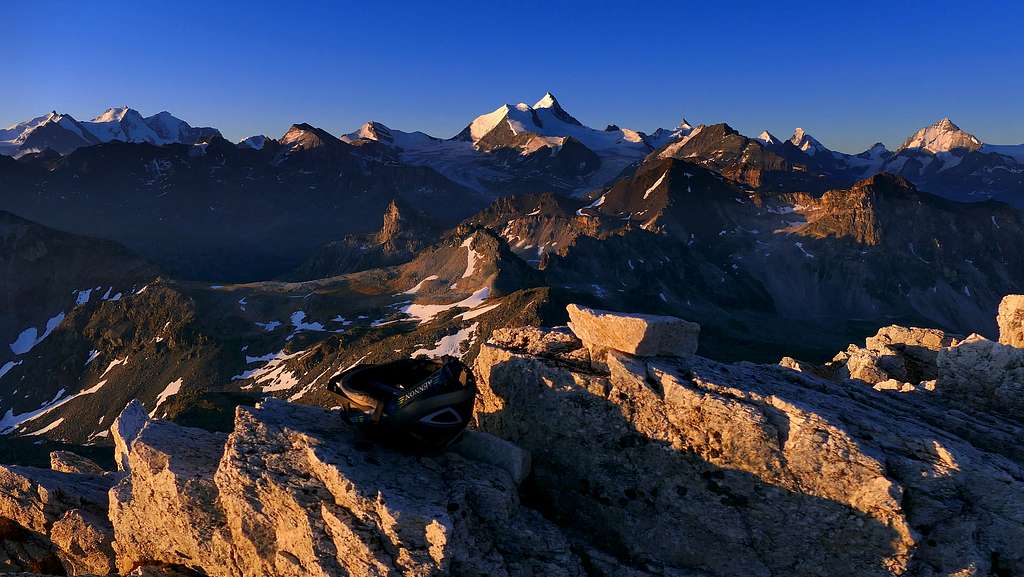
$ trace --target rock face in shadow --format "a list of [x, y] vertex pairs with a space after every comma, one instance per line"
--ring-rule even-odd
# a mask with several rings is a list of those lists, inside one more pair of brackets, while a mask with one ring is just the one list
[[[716, 575], [917, 575], [1018, 574], [1024, 567], [1018, 544], [1024, 540], [1024, 459], [1012, 449], [1012, 436], [1024, 433], [1020, 421], [964, 406], [954, 418], [935, 394], [894, 395], [853, 380], [835, 381], [784, 367], [745, 363], [723, 364], [700, 357], [642, 358], [614, 351], [607, 353], [607, 370], [595, 369], [583, 344], [566, 332], [526, 328], [494, 332], [477, 357], [479, 428], [517, 443], [532, 453], [533, 474], [525, 486], [532, 504], [584, 542], [638, 566], [662, 571], [696, 570]], [[917, 340], [931, 345], [931, 332]]]

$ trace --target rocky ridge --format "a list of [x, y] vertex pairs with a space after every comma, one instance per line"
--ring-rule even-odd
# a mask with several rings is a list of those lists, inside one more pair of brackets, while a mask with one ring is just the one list
[[[820, 367], [787, 358], [778, 365], [718, 362], [693, 354], [698, 327], [671, 317], [621, 314], [572, 306], [572, 329], [508, 328], [494, 331], [473, 364], [480, 388], [474, 428], [443, 455], [408, 454], [368, 443], [331, 411], [269, 399], [254, 407], [238, 407], [231, 433], [216, 433], [150, 418], [140, 404], [132, 401], [110, 428], [118, 471], [103, 472], [80, 456], [53, 454], [53, 470], [9, 466], [0, 468], [0, 516], [4, 521], [0, 562], [8, 569], [58, 574], [249, 575], [676, 575], [1015, 575], [1024, 570], [1019, 544], [1024, 538], [1024, 455], [1015, 442], [1024, 432], [1023, 350], [974, 335], [962, 339], [936, 330], [892, 326]], [[1013, 295], [1004, 301], [1003, 311], [1019, 311]], [[900, 378], [911, 387], [877, 386]]]

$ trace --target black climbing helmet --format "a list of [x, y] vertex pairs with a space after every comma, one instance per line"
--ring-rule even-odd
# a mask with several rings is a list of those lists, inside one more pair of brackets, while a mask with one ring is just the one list
[[471, 370], [456, 358], [448, 355], [436, 359], [426, 358], [407, 359], [382, 364], [360, 365], [333, 377], [328, 384], [328, 389], [344, 398], [342, 406], [349, 421], [360, 426], [370, 436], [412, 450], [436, 451], [444, 448], [459, 436], [471, 419], [476, 390], [476, 384]]

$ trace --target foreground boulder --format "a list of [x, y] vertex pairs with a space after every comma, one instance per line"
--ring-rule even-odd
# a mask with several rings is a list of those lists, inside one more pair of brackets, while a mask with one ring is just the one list
[[999, 329], [999, 343], [1019, 348], [1024, 348], [1024, 295], [1007, 295], [1002, 299], [998, 311], [997, 322]]
[[124, 573], [140, 565], [164, 564], [189, 568], [209, 576], [318, 575], [583, 575], [581, 563], [558, 528], [519, 503], [516, 483], [508, 469], [522, 472], [524, 455], [508, 443], [477, 432], [459, 452], [470, 455], [484, 447], [504, 447], [495, 458], [498, 466], [451, 452], [438, 456], [408, 455], [361, 441], [341, 419], [325, 410], [269, 400], [257, 408], [238, 408], [234, 431], [226, 436], [149, 419], [135, 430], [123, 463], [128, 474], [111, 492], [110, 516], [114, 529], [117, 567]]
[[614, 350], [641, 356], [682, 356], [696, 353], [700, 325], [670, 316], [616, 313], [569, 304], [567, 308], [572, 332], [585, 344], [595, 357], [608, 350]]
[[719, 363], [693, 355], [677, 358], [645, 358], [614, 351], [606, 353], [607, 370], [595, 369], [586, 344], [559, 332], [525, 328], [494, 332], [475, 361], [480, 389], [476, 415], [480, 428], [514, 442], [531, 452], [533, 472], [526, 485], [545, 516], [570, 529], [587, 546], [613, 553], [636, 569], [663, 574], [698, 572], [715, 575], [1016, 575], [1024, 571], [1024, 467], [1012, 450], [998, 451], [1024, 430], [1018, 423], [981, 413], [953, 416], [926, 396], [894, 396], [778, 366]]
[[69, 473], [31, 467], [0, 466], [0, 538], [8, 552], [7, 570], [24, 570], [83, 574], [90, 573], [107, 574], [113, 567], [111, 544], [113, 533], [107, 518], [108, 491], [116, 480], [108, 475], [85, 473]]
[[[233, 433], [226, 435], [147, 418], [131, 403], [111, 429], [121, 472], [96, 475], [19, 467], [0, 467], [0, 569], [70, 575], [209, 576], [330, 576], [433, 575], [584, 576], [582, 560], [559, 528], [519, 502], [517, 483], [529, 472], [529, 455], [511, 443], [482, 432], [471, 432], [444, 455], [411, 455], [368, 443], [336, 415], [321, 409], [270, 400], [256, 408], [238, 408]], [[606, 567], [617, 567], [613, 557], [593, 551]], [[62, 454], [55, 461], [61, 467], [70, 460]]]

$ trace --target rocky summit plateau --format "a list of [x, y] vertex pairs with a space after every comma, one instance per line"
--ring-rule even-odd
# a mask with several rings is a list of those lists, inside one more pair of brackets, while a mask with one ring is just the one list
[[[472, 107], [445, 136], [404, 129], [381, 118], [341, 129], [293, 118], [271, 135], [240, 136], [171, 115], [116, 105], [95, 116], [52, 111], [0, 130], [0, 571], [13, 574], [196, 577], [326, 576], [693, 577], [1010, 577], [1024, 574], [1024, 145], [988, 143], [947, 118], [899, 133], [901, 145], [845, 152], [828, 148], [832, 135], [802, 129], [750, 136], [718, 118], [644, 131], [588, 118], [548, 91], [537, 100]], [[465, 390], [477, 387], [469, 426], [446, 450], [409, 450], [372, 436], [375, 410], [353, 420], [339, 379], [376, 365], [430, 361], [460, 367]]]
[[53, 451], [49, 467], [0, 466], [1, 567], [36, 574], [190, 576], [326, 575], [695, 576], [761, 575], [1018, 575], [1024, 567], [1024, 454], [1018, 442], [1024, 431], [1023, 349], [1010, 344], [1021, 328], [1021, 296], [1004, 300], [1002, 343], [973, 334], [962, 339], [935, 329], [891, 326], [820, 365], [787, 358], [776, 364], [724, 363], [692, 353], [698, 326], [678, 319], [570, 307], [574, 328], [513, 327], [498, 329], [482, 344], [473, 366], [480, 385], [473, 425], [444, 454], [416, 455], [368, 442], [333, 410], [272, 399], [236, 409], [229, 432], [211, 431], [150, 417], [142, 403], [132, 400], [109, 426], [114, 465], [106, 467], [68, 451]]

